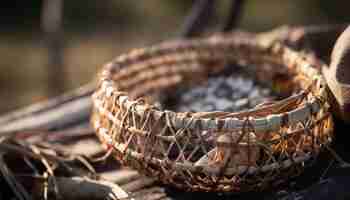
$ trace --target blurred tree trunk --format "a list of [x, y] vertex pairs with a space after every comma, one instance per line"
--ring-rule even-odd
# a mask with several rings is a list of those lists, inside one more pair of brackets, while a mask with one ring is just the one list
[[62, 22], [63, 0], [44, 0], [43, 3], [41, 19], [42, 26], [45, 36], [45, 43], [48, 51], [48, 65], [47, 69], [48, 75], [48, 96], [55, 96], [63, 92], [65, 88], [65, 79], [63, 49], [63, 35]]

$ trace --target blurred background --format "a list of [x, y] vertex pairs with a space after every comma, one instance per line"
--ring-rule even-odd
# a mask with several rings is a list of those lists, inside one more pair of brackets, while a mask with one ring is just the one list
[[[177, 37], [184, 18], [189, 13], [193, 0], [106, 0], [102, 1], [88, 0], [61, 1], [62, 5], [57, 5], [51, 1], [60, 2], [56, 0], [35, 0], [31, 1], [15, 0], [2, 0], [0, 23], [0, 114], [4, 112], [55, 96], [89, 82], [101, 66], [126, 50], [151, 44], [168, 39]], [[287, 24], [292, 25], [339, 23], [350, 22], [350, 16], [348, 9], [350, 5], [350, 1], [292, 0], [248, 0], [243, 8], [243, 15], [239, 24], [240, 28], [251, 31], [265, 31], [278, 26]], [[231, 0], [217, 0], [218, 6], [211, 22], [211, 27], [215, 28], [227, 13]], [[62, 15], [61, 26], [55, 28], [54, 24], [60, 24], [60, 14]], [[52, 7], [56, 8], [62, 6], [62, 14]]]

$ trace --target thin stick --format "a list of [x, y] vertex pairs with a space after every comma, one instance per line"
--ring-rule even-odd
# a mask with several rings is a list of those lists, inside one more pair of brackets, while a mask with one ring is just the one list
[[46, 101], [37, 103], [21, 109], [11, 112], [0, 117], [0, 133], [27, 130], [44, 130], [56, 128], [61, 129], [67, 126], [71, 126], [72, 124], [79, 123], [83, 120], [89, 118], [92, 103], [90, 99], [90, 96], [93, 92], [95, 88], [95, 82], [90, 83], [72, 91], [66, 93], [56, 98]]
[[232, 1], [230, 9], [229, 15], [226, 22], [223, 27], [223, 32], [227, 32], [232, 30], [236, 28], [239, 21], [242, 15], [243, 8], [244, 6], [245, 0], [230, 0]]
[[3, 153], [1, 153], [0, 156], [0, 172], [17, 198], [20, 200], [30, 200], [32, 199], [28, 193], [21, 184], [22, 183], [19, 183], [11, 171], [7, 166], [7, 165], [4, 160], [3, 155]]
[[48, 52], [48, 62], [49, 94], [52, 96], [56, 95], [64, 91], [64, 73], [63, 64], [64, 60], [63, 55], [63, 46], [62, 23], [63, 0], [48, 0], [44, 1], [43, 0], [42, 17], [41, 15], [42, 21], [42, 28], [46, 35], [46, 40]]
[[209, 18], [212, 16], [214, 5], [215, 0], [196, 0], [195, 3], [192, 8], [189, 15], [187, 16], [183, 25], [183, 28], [181, 28], [180, 36], [185, 37], [193, 37], [197, 35], [201, 32], [202, 32], [205, 26], [208, 25]]
[[123, 189], [129, 192], [133, 192], [141, 189], [151, 185], [155, 182], [155, 180], [154, 178], [144, 177], [140, 177], [140, 178], [134, 181], [127, 183], [126, 184], [121, 186]]
[[116, 183], [121, 185], [124, 184], [131, 182], [141, 177], [141, 176], [137, 171], [129, 169], [120, 169], [122, 170], [106, 172], [100, 173], [101, 178], [102, 178], [108, 181]]
[[340, 166], [344, 168], [348, 168], [350, 167], [350, 163], [347, 162], [341, 157], [328, 145], [325, 146], [326, 148], [331, 154], [334, 158], [340, 165]]
[[[72, 178], [64, 177], [56, 177], [55, 183], [61, 199], [69, 200], [74, 199], [82, 199], [101, 200], [108, 199], [108, 197], [114, 197], [111, 199], [127, 199], [129, 195], [121, 188], [117, 185], [107, 181], [93, 180], [88, 178], [76, 177], [70, 177]], [[18, 176], [16, 177], [24, 180], [33, 182], [33, 185], [42, 184], [46, 181], [45, 177], [39, 176]], [[37, 191], [33, 191], [33, 195], [39, 195], [43, 193], [40, 190], [41, 187], [36, 187]], [[50, 183], [47, 188], [50, 195], [55, 188]]]

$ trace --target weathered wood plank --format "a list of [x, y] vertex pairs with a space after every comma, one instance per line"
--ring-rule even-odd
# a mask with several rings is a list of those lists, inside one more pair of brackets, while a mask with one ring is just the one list
[[86, 121], [89, 117], [92, 104], [90, 97], [94, 89], [94, 85], [95, 84], [91, 83], [54, 99], [42, 102], [37, 103], [22, 109], [10, 113], [0, 117], [0, 132], [14, 131], [35, 129], [46, 130], [60, 129], [64, 128], [69, 125]]

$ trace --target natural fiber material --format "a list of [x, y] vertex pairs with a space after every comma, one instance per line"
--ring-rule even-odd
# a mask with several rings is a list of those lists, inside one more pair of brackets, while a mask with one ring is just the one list
[[[288, 48], [277, 42], [267, 43], [251, 35], [245, 35], [239, 38], [226, 35], [217, 35], [208, 38], [193, 40], [183, 40], [135, 50], [121, 56], [103, 68], [98, 88], [93, 97], [94, 107], [92, 123], [100, 140], [122, 162], [172, 185], [189, 190], [232, 192], [239, 192], [264, 189], [274, 183], [300, 173], [306, 161], [316, 156], [323, 147], [332, 141], [333, 123], [329, 110], [326, 84], [319, 71], [321, 62], [310, 61], [303, 55]], [[291, 96], [282, 100], [257, 106], [251, 110], [234, 113], [217, 111], [213, 112], [179, 113], [159, 109], [155, 103], [160, 96], [180, 85], [190, 86], [211, 76], [222, 72], [227, 64], [233, 62], [245, 66], [248, 72], [253, 72], [256, 79], [269, 85], [276, 91]]]

